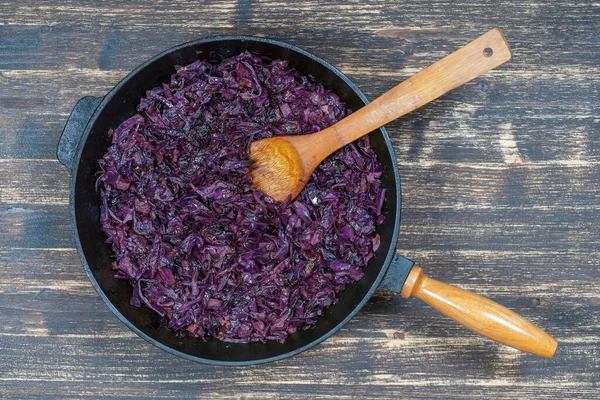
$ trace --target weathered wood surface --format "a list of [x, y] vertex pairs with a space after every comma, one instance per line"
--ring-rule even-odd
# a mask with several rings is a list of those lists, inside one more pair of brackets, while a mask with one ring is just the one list
[[[272, 1], [204, 2], [38, 1], [0, 1], [0, 399], [103, 397], [154, 398], [470, 398], [600, 398], [600, 5], [592, 1], [454, 2], [392, 1]], [[371, 98], [496, 25], [502, 28], [515, 53], [511, 62], [390, 125], [403, 179], [403, 228], [397, 248], [421, 264], [432, 277], [471, 289], [499, 301], [542, 326], [561, 342], [555, 358], [548, 360], [526, 355], [475, 336], [419, 303], [381, 290], [345, 328], [321, 345], [294, 358], [261, 366], [234, 368], [199, 365], [166, 354], [135, 336], [110, 313], [89, 284], [73, 246], [68, 210], [68, 173], [54, 158], [59, 135], [75, 101], [85, 95], [103, 95], [135, 66], [164, 49], [195, 38], [234, 33], [265, 36], [293, 43], [324, 58], [342, 70]]]

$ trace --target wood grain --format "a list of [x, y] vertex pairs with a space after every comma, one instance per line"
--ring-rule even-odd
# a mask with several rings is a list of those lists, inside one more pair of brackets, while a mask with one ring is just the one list
[[[597, 222], [600, 204], [600, 4], [588, 0], [540, 2], [452, 1], [251, 1], [54, 1], [0, 1], [0, 399], [138, 398], [339, 398], [434, 398], [447, 399], [600, 398], [600, 229]], [[348, 325], [328, 341], [290, 360], [248, 368], [228, 368], [199, 365], [168, 355], [135, 336], [105, 307], [87, 280], [73, 246], [68, 208], [68, 171], [55, 160], [56, 145], [71, 108], [82, 95], [103, 96], [134, 67], [160, 51], [189, 40], [222, 34], [248, 34], [280, 39], [313, 52], [345, 72], [371, 99], [496, 25], [503, 30], [514, 54], [510, 62], [387, 126], [397, 153], [403, 185], [402, 230], [397, 249], [423, 266], [431, 277], [486, 295], [534, 321], [562, 343], [551, 361], [526, 355], [475, 336], [424, 305], [381, 290]]]

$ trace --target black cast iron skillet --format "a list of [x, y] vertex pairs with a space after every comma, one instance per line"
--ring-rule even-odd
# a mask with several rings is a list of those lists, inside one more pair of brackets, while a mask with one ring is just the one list
[[313, 328], [299, 331], [289, 336], [283, 344], [277, 342], [238, 344], [211, 339], [205, 342], [197, 338], [179, 338], [167, 328], [156, 328], [152, 311], [144, 307], [138, 308], [130, 305], [132, 290], [129, 282], [115, 279], [110, 265], [113, 260], [113, 254], [100, 225], [100, 197], [95, 188], [98, 160], [105, 154], [111, 142], [106, 133], [137, 112], [136, 108], [145, 91], [169, 80], [175, 65], [186, 65], [213, 52], [222, 57], [230, 57], [247, 50], [259, 55], [279, 59], [285, 59], [302, 74], [312, 76], [326, 88], [337, 94], [352, 109], [356, 110], [369, 102], [361, 91], [344, 75], [328, 63], [299, 48], [278, 41], [244, 36], [226, 36], [199, 40], [178, 46], [154, 57], [134, 70], [103, 98], [85, 97], [78, 101], [68, 120], [58, 146], [58, 160], [71, 171], [70, 204], [76, 246], [87, 274], [97, 292], [114, 314], [131, 329], [149, 342], [170, 353], [198, 362], [225, 365], [248, 365], [278, 360], [297, 354], [314, 346], [331, 336], [349, 321], [364, 305], [380, 286], [400, 293], [413, 267], [413, 262], [396, 254], [395, 249], [400, 223], [401, 189], [395, 154], [385, 128], [370, 133], [371, 146], [386, 169], [381, 181], [388, 191], [384, 211], [388, 218], [376, 229], [381, 237], [381, 244], [375, 255], [364, 269], [364, 277], [341, 292], [337, 303], [326, 309]]

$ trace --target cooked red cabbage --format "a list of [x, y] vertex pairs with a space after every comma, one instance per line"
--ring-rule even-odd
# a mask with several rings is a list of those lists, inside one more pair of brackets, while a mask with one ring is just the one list
[[101, 161], [97, 188], [101, 194], [101, 223], [115, 254], [114, 268], [117, 278], [128, 280], [134, 288], [130, 304], [148, 307], [159, 315], [172, 331], [204, 339], [212, 337], [231, 342], [283, 340], [300, 328], [312, 326], [324, 309], [337, 301], [337, 293], [363, 276], [363, 269], [381, 242], [374, 228], [384, 220], [382, 212], [385, 194], [380, 181], [383, 168], [370, 148], [368, 138], [363, 138], [333, 154], [317, 168], [303, 192], [291, 203], [278, 203], [252, 187], [249, 171], [248, 148], [251, 141], [274, 136], [316, 132], [333, 124], [350, 113], [339, 97], [289, 67], [287, 61], [262, 59], [248, 52], [219, 62], [213, 58], [177, 68], [170, 82], [149, 90], [140, 102], [137, 113], [111, 132], [112, 144]]

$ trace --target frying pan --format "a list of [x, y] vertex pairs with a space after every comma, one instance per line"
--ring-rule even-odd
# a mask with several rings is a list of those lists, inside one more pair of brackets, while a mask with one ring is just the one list
[[425, 277], [412, 261], [397, 254], [395, 248], [400, 226], [401, 188], [395, 153], [387, 133], [383, 127], [370, 134], [371, 146], [386, 169], [381, 180], [388, 193], [383, 210], [387, 217], [377, 230], [381, 238], [381, 245], [364, 270], [364, 277], [338, 294], [339, 301], [324, 311], [313, 328], [292, 333], [284, 343], [275, 342], [238, 344], [211, 339], [205, 342], [197, 338], [178, 337], [170, 330], [157, 324], [154, 312], [144, 307], [135, 307], [130, 304], [132, 288], [129, 282], [115, 279], [111, 267], [113, 254], [100, 224], [100, 196], [95, 189], [97, 162], [106, 152], [111, 143], [107, 133], [136, 112], [136, 108], [145, 91], [169, 80], [175, 65], [186, 65], [213, 52], [218, 56], [230, 57], [247, 50], [259, 55], [286, 60], [303, 75], [310, 76], [338, 95], [352, 109], [356, 110], [368, 103], [367, 98], [350, 80], [330, 64], [299, 48], [273, 40], [243, 36], [225, 36], [199, 40], [178, 46], [157, 55], [135, 69], [104, 97], [84, 97], [77, 102], [67, 122], [59, 142], [57, 157], [70, 171], [70, 208], [76, 246], [84, 268], [92, 284], [108, 307], [122, 322], [144, 339], [167, 352], [198, 362], [223, 365], [246, 365], [274, 361], [295, 355], [320, 343], [338, 331], [363, 307], [377, 289], [384, 288], [401, 293], [406, 297], [414, 295], [425, 300], [454, 319], [497, 340], [504, 334], [503, 343], [545, 356], [551, 356], [556, 348], [556, 341], [526, 320], [486, 299]]

